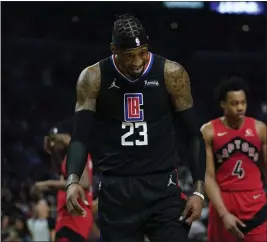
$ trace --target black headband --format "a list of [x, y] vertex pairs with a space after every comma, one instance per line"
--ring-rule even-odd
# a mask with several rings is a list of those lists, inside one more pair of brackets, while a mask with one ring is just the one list
[[144, 31], [143, 30], [140, 34], [134, 37], [122, 37], [118, 36], [114, 33], [112, 36], [112, 42], [117, 48], [124, 49], [136, 48], [140, 46], [148, 44], [148, 37]]

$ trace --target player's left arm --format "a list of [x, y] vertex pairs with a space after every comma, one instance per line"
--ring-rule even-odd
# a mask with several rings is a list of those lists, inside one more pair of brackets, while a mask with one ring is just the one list
[[[65, 190], [66, 186], [66, 181], [63, 177], [63, 179], [57, 180], [49, 180], [38, 182], [36, 182], [34, 186], [36, 191], [37, 190], [43, 192], [50, 190]], [[81, 186], [85, 189], [88, 189], [89, 187], [89, 177], [87, 169], [87, 166], [84, 170], [84, 171], [79, 182], [80, 186]]]
[[257, 131], [261, 140], [262, 144], [261, 147], [261, 158], [263, 162], [264, 169], [264, 173], [266, 182], [267, 182], [267, 125], [260, 121], [256, 121], [256, 125]]
[[178, 63], [166, 59], [164, 73], [166, 86], [172, 98], [176, 113], [178, 119], [186, 133], [190, 150], [188, 151], [190, 155], [189, 160], [189, 164], [193, 180], [196, 187], [196, 192], [204, 194], [204, 186], [206, 167], [206, 160], [205, 145], [203, 137], [200, 131], [200, 126], [198, 123], [198, 119], [193, 108], [193, 100], [191, 92], [190, 79], [188, 74], [184, 67]]

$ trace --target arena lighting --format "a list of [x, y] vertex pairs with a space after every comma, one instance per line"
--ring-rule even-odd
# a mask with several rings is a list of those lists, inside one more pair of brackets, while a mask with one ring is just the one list
[[163, 6], [170, 9], [179, 8], [198, 9], [200, 9], [204, 7], [204, 2], [163, 2]]
[[254, 2], [248, 1], [250, 2], [210, 2], [210, 10], [213, 11], [223, 14], [240, 14], [253, 15], [257, 15], [264, 14], [265, 10], [264, 6], [265, 7], [263, 2]]
[[248, 25], [244, 25], [243, 24], [242, 29], [244, 32], [248, 32], [250, 29]]
[[79, 21], [79, 17], [77, 16], [73, 16], [71, 20], [73, 23], [77, 23]]
[[172, 22], [174, 23], [171, 23], [171, 28], [173, 29], [177, 29], [178, 28], [178, 24], [176, 22]]

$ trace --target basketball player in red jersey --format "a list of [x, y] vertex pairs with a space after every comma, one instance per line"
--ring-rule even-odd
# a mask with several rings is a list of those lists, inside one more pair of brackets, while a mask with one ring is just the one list
[[87, 191], [83, 200], [85, 201], [79, 201], [80, 205], [85, 209], [86, 213], [84, 216], [74, 216], [69, 213], [65, 205], [66, 203], [65, 181], [66, 175], [66, 158], [64, 158], [65, 152], [70, 140], [70, 136], [67, 132], [63, 132], [58, 126], [50, 130], [50, 136], [45, 138], [45, 147], [46, 151], [52, 155], [53, 160], [54, 164], [61, 160], [61, 175], [60, 180], [49, 180], [41, 182], [37, 182], [34, 187], [40, 191], [54, 189], [58, 190], [57, 195], [57, 210], [56, 233], [56, 241], [62, 242], [73, 241], [78, 242], [87, 240], [93, 225], [96, 231], [96, 227], [93, 223], [93, 218], [91, 208], [87, 205], [93, 204], [93, 209], [96, 213], [97, 207], [97, 203], [93, 203], [93, 199], [91, 186], [92, 182], [88, 180], [89, 177], [92, 178], [92, 163], [91, 158], [92, 157], [88, 156], [88, 160], [86, 168], [84, 170], [82, 177], [80, 181], [80, 185]]
[[267, 225], [266, 221], [267, 215], [266, 196], [263, 189], [263, 183], [259, 167], [260, 162], [264, 162], [266, 172], [267, 156], [266, 125], [261, 122], [246, 116], [247, 102], [246, 98], [247, 88], [243, 81], [238, 78], [232, 78], [222, 83], [218, 90], [219, 98], [221, 106], [224, 112], [224, 116], [211, 121], [203, 125], [201, 129], [206, 143], [207, 166], [205, 186], [207, 194], [211, 202], [209, 219], [208, 232], [209, 242], [220, 242], [224, 241], [231, 242], [243, 241], [250, 242], [267, 242]]

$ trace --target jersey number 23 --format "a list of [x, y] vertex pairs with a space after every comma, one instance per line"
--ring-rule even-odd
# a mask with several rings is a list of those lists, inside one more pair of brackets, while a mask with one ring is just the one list
[[[122, 122], [122, 129], [128, 131], [123, 135], [121, 137], [121, 145], [124, 146], [144, 146], [148, 145], [147, 122], [134, 122], [136, 123], [128, 122]], [[134, 134], [134, 139], [133, 137]]]

